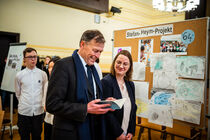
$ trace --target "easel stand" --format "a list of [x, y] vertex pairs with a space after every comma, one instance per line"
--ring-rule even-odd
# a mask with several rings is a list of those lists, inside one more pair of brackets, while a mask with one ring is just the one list
[[170, 135], [171, 136], [171, 140], [174, 140], [176, 136], [177, 137], [182, 138], [185, 140], [196, 140], [198, 138], [200, 140], [201, 140], [202, 131], [201, 129], [197, 130], [193, 127], [192, 129], [191, 127], [191, 136], [190, 138], [183, 136], [171, 133], [172, 132], [167, 132], [165, 125], [164, 127], [163, 125], [161, 130], [149, 127], [141, 124], [138, 124], [135, 126], [140, 127], [139, 133], [138, 136], [138, 140], [142, 139], [141, 138], [141, 136], [145, 129], [148, 129], [148, 140], [152, 140], [151, 137], [151, 130], [156, 131], [161, 133], [160, 139], [165, 140], [167, 139], [167, 135]]
[[14, 129], [18, 129], [17, 126], [13, 126], [13, 105], [14, 93], [11, 93], [10, 96], [10, 126], [7, 126], [6, 125], [5, 130], [9, 130], [10, 134], [10, 136], [11, 140], [13, 139], [13, 131]]

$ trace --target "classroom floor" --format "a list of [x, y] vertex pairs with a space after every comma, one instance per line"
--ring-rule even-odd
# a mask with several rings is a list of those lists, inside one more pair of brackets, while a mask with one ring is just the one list
[[[161, 138], [161, 134], [160, 132], [152, 131], [151, 132], [151, 139], [154, 140], [159, 140], [163, 138]], [[140, 140], [146, 140], [150, 139], [148, 137], [148, 131], [146, 128], [144, 132], [142, 135]], [[18, 135], [18, 130], [13, 130], [13, 140], [20, 140], [19, 133]], [[9, 140], [11, 139], [9, 135], [9, 131], [7, 129], [4, 134], [4, 136], [2, 140]], [[14, 120], [13, 121], [13, 125], [16, 125], [17, 123], [17, 111], [15, 108], [13, 116]], [[9, 119], [10, 115], [9, 112], [9, 108], [6, 108], [5, 113], [4, 119], [5, 118]], [[136, 127], [136, 135], [133, 139], [133, 140], [137, 140], [139, 131], [139, 127]], [[202, 134], [202, 139], [200, 140], [207, 140], [206, 136], [207, 138], [207, 135], [205, 131]], [[178, 138], [176, 136], [174, 140], [185, 140], [182, 138]], [[171, 136], [168, 135], [166, 140], [171, 140]], [[44, 136], [42, 132], [42, 140], [44, 140]], [[1, 140], [1, 136], [0, 139]]]

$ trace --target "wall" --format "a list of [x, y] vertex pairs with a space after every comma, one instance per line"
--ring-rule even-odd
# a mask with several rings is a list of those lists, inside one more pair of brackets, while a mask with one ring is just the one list
[[20, 33], [20, 42], [27, 42], [28, 46], [35, 47], [40, 55], [58, 55], [62, 57], [71, 55], [73, 50], [79, 47], [78, 43], [83, 32], [88, 29], [98, 29], [104, 34], [106, 41], [104, 52], [103, 52], [101, 57], [100, 64], [103, 72], [108, 72], [112, 61], [112, 49], [113, 43], [111, 40], [113, 37], [113, 30], [125, 29], [129, 28], [138, 27], [135, 25], [111, 19], [101, 15], [101, 23], [99, 24], [94, 23], [94, 13], [88, 12], [54, 4], [37, 0], [0, 0], [0, 31], [13, 32]]

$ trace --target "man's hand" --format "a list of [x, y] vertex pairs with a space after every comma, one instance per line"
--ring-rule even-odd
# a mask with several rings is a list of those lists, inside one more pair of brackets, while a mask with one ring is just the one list
[[110, 104], [96, 104], [101, 101], [100, 99], [96, 99], [92, 101], [87, 104], [87, 112], [91, 114], [103, 114], [108, 113], [106, 112], [113, 110], [110, 108], [105, 108], [110, 106]]
[[133, 136], [131, 133], [128, 133], [126, 137], [128, 139], [126, 140], [131, 140]]
[[116, 140], [126, 140], [126, 136], [122, 133], [119, 137], [118, 136]]

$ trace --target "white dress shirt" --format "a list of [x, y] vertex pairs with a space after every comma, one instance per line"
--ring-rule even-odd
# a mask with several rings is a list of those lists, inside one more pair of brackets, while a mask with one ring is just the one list
[[43, 71], [35, 67], [33, 70], [26, 68], [23, 70], [17, 73], [16, 77], [15, 78], [15, 88], [16, 96], [19, 102], [18, 105], [18, 113], [22, 115], [29, 116], [34, 116], [42, 114], [44, 111], [43, 103], [44, 91], [44, 86], [47, 81], [47, 74]]
[[[85, 61], [79, 54], [78, 52], [78, 55], [83, 65], [84, 69], [86, 73], [87, 78], [88, 77], [87, 72], [87, 66], [86, 68], [87, 63]], [[96, 95], [96, 83], [93, 75], [92, 74], [92, 79], [94, 79], [93, 82], [94, 89], [94, 93], [95, 99], [97, 98]], [[94, 66], [95, 66], [95, 65], [94, 64]]]
[[127, 89], [125, 83], [123, 85], [123, 89], [120, 88], [122, 96], [122, 98], [126, 98], [126, 101], [124, 105], [124, 111], [122, 123], [122, 126], [121, 126], [124, 131], [124, 134], [127, 135], [127, 131], [129, 124], [130, 118], [131, 108], [131, 104], [130, 97], [129, 97]]
[[[44, 120], [46, 123], [53, 125], [53, 123], [54, 115], [49, 113], [49, 112], [46, 111], [46, 112]], [[46, 99], [48, 84], [48, 82], [47, 82], [44, 87], [44, 94], [43, 103], [43, 107], [44, 105], [46, 109]]]

